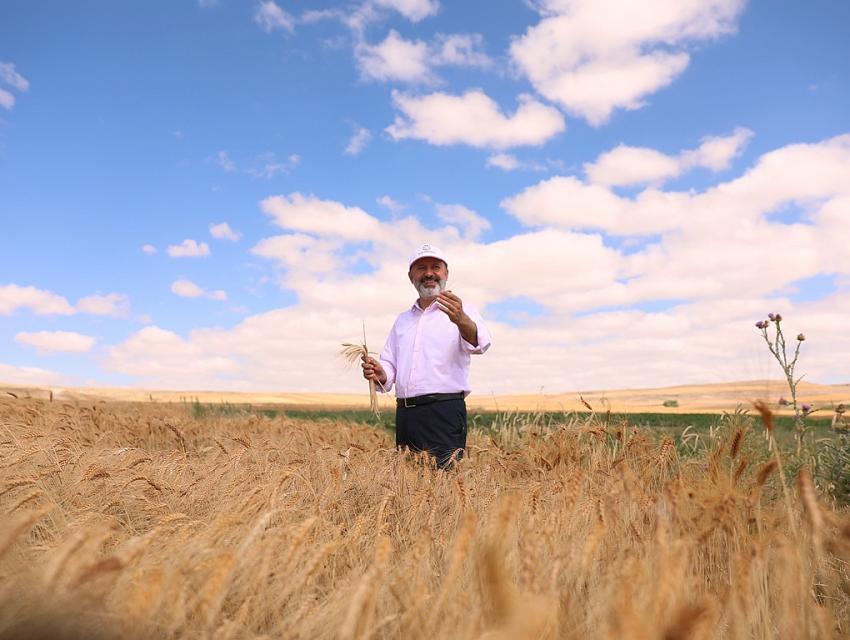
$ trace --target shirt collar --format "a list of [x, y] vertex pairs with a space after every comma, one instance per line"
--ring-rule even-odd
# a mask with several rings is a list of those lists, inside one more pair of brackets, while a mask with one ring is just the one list
[[426, 307], [426, 309], [422, 309], [419, 305], [419, 298], [416, 298], [413, 302], [411, 309], [415, 312], [424, 313], [435, 306], [433, 302]]

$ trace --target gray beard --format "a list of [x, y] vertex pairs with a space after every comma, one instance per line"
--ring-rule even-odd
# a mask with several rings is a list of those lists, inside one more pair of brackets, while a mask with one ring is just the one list
[[414, 285], [421, 298], [428, 299], [436, 298], [439, 293], [445, 290], [446, 284], [446, 280], [437, 280], [439, 281], [428, 283], [420, 283]]

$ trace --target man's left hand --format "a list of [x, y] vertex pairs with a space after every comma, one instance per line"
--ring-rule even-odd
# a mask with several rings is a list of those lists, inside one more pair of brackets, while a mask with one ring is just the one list
[[449, 318], [454, 324], [459, 325], [464, 319], [466, 315], [463, 309], [462, 300], [450, 291], [446, 290], [438, 294], [436, 301], [439, 307]]

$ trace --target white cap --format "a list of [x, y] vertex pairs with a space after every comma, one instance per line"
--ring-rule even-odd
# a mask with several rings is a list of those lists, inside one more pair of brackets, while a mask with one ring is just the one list
[[409, 258], [409, 268], [417, 260], [426, 257], [432, 257], [441, 260], [445, 263], [448, 263], [441, 250], [433, 245], [425, 243], [419, 246]]

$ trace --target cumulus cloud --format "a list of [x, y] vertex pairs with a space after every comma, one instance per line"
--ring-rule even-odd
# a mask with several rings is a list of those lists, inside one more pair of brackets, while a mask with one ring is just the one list
[[10, 315], [19, 309], [25, 308], [38, 315], [71, 315], [75, 313], [75, 309], [68, 302], [65, 298], [49, 291], [30, 286], [21, 286], [14, 284], [0, 285], [0, 315]]
[[142, 250], [145, 254], [150, 255], [155, 255], [157, 252], [157, 248], [153, 245], [149, 244], [145, 244], [142, 246]]
[[341, 259], [335, 255], [340, 246], [340, 242], [321, 240], [302, 233], [292, 233], [265, 238], [252, 248], [250, 252], [255, 255], [274, 260], [284, 269], [297, 269], [302, 271], [318, 273], [326, 273], [339, 269], [342, 263]]
[[129, 299], [127, 295], [116, 293], [110, 293], [105, 295], [92, 295], [81, 298], [77, 303], [77, 309], [82, 312], [96, 315], [118, 317], [126, 317], [129, 312]]
[[371, 138], [371, 134], [369, 130], [359, 126], [352, 135], [345, 149], [344, 153], [347, 155], [359, 155], [368, 144]]
[[456, 34], [438, 34], [432, 46], [435, 64], [486, 68], [493, 65], [492, 59], [483, 52], [483, 35], [474, 33], [460, 33]]
[[591, 182], [605, 185], [620, 186], [654, 183], [660, 183], [668, 179], [678, 177], [690, 169], [701, 167], [716, 171], [727, 169], [734, 158], [740, 155], [753, 134], [748, 128], [738, 128], [731, 135], [704, 138], [697, 149], [683, 151], [675, 157], [653, 149], [620, 145], [613, 149], [600, 155], [595, 162], [584, 164], [585, 173]]
[[121, 345], [109, 349], [107, 365], [111, 370], [142, 377], [164, 387], [185, 385], [189, 380], [193, 389], [209, 384], [220, 384], [220, 375], [236, 370], [237, 364], [231, 358], [205, 353], [204, 345], [199, 345], [181, 338], [178, 334], [155, 326], [148, 326], [137, 332]]
[[281, 30], [293, 33], [295, 26], [295, 19], [274, 2], [269, 0], [259, 2], [254, 14], [254, 20], [262, 29], [268, 33], [277, 30]]
[[369, 241], [375, 236], [380, 226], [377, 220], [358, 207], [349, 207], [337, 202], [319, 199], [313, 195], [306, 196], [296, 192], [288, 196], [283, 195], [266, 198], [261, 203], [261, 210], [275, 221], [281, 227], [295, 231], [313, 233], [359, 241]]
[[685, 70], [690, 60], [688, 50], [695, 44], [716, 39], [734, 32], [745, 0], [651, 0], [639, 3], [625, 3], [619, 0], [543, 0], [537, 4], [542, 20], [513, 41], [510, 50], [513, 61], [529, 79], [540, 94], [564, 107], [568, 112], [582, 117], [595, 126], [607, 121], [615, 109], [636, 109], [643, 106], [648, 96], [668, 85]]
[[362, 77], [367, 80], [394, 81], [409, 83], [432, 84], [440, 81], [432, 67], [442, 66], [489, 67], [493, 61], [483, 52], [483, 37], [479, 34], [438, 34], [431, 43], [420, 40], [405, 40], [396, 30], [391, 30], [384, 40], [376, 45], [371, 45], [361, 40], [355, 48], [355, 55]]
[[407, 82], [433, 82], [435, 79], [428, 64], [429, 50], [427, 43], [420, 41], [408, 41], [401, 37], [395, 30], [391, 30], [383, 42], [373, 46], [363, 43], [356, 48], [355, 53], [361, 73], [364, 78], [383, 81], [392, 80]]
[[486, 219], [464, 205], [458, 204], [437, 204], [436, 208], [439, 219], [448, 224], [458, 227], [463, 230], [464, 237], [470, 240], [477, 240], [483, 232], [491, 228], [491, 223]]
[[219, 301], [227, 301], [227, 293], [222, 290], [212, 290], [208, 291], [203, 289], [193, 282], [186, 279], [180, 279], [173, 282], [171, 286], [171, 291], [176, 295], [182, 297], [195, 298], [204, 297]]
[[199, 243], [193, 239], [186, 239], [179, 245], [170, 245], [167, 250], [170, 257], [205, 257], [211, 254], [210, 249], [208, 244], [204, 242]]
[[241, 233], [232, 229], [227, 222], [222, 222], [217, 224], [211, 224], [209, 229], [212, 236], [217, 239], [233, 241], [237, 241], [242, 237]]
[[566, 127], [562, 116], [557, 110], [534, 100], [527, 96], [520, 96], [518, 109], [508, 116], [502, 112], [498, 104], [481, 90], [471, 90], [460, 96], [456, 96], [439, 92], [419, 97], [393, 91], [393, 103], [401, 113], [386, 130], [395, 140], [416, 139], [437, 145], [466, 144], [477, 147], [501, 149], [525, 145], [538, 146], [564, 131]]
[[[628, 257], [623, 283], [612, 283], [606, 291], [596, 291], [609, 297], [609, 304], [628, 304], [647, 299], [710, 297], [727, 295], [731, 289], [743, 297], [767, 296], [780, 283], [808, 278], [821, 273], [842, 273], [848, 269], [835, 259], [840, 252], [833, 240], [848, 229], [846, 220], [850, 214], [850, 186], [845, 179], [850, 167], [850, 136], [844, 135], [815, 144], [791, 145], [765, 154], [744, 175], [700, 192], [665, 192], [650, 187], [633, 197], [618, 196], [603, 186], [584, 183], [577, 178], [561, 176], [545, 180], [502, 202], [505, 209], [527, 225], [557, 226], [568, 229], [598, 229], [615, 236], [661, 234], [661, 239]], [[803, 210], [802, 218], [791, 224], [774, 223], [769, 215], [791, 205]]]
[[[529, 228], [491, 243], [476, 239], [474, 224], [485, 218], [461, 205], [445, 211], [438, 228], [425, 228], [414, 216], [383, 221], [363, 209], [341, 202], [296, 193], [264, 199], [259, 206], [283, 231], [278, 235], [262, 239], [251, 251], [279, 265], [278, 286], [293, 293], [297, 301], [284, 308], [250, 316], [234, 327], [198, 329], [181, 336], [165, 328], [147, 327], [108, 351], [107, 367], [153, 386], [314, 391], [319, 378], [323, 389], [356, 391], [362, 380], [339, 364], [335, 344], [358, 339], [365, 320], [370, 343], [378, 350], [396, 314], [412, 302], [416, 294], [407, 280], [407, 256], [415, 243], [428, 240], [447, 252], [451, 287], [465, 302], [484, 311], [494, 337], [494, 348], [473, 364], [472, 385], [475, 394], [569, 390], [763, 378], [776, 372], [752, 324], [767, 311], [781, 311], [794, 331], [806, 331], [806, 370], [815, 381], [845, 381], [850, 342], [843, 327], [850, 310], [850, 266], [846, 259], [846, 238], [850, 236], [850, 134], [810, 144], [789, 145], [764, 154], [740, 175], [702, 190], [678, 192], [651, 187], [628, 198], [572, 175], [544, 180], [505, 200], [502, 206]], [[837, 291], [816, 302], [795, 303], [777, 292], [817, 274], [834, 274]], [[517, 325], [499, 304], [518, 298], [528, 299], [540, 308]], [[775, 221], [772, 215], [792, 205], [801, 211], [796, 221]], [[303, 376], [303, 362], [311, 362], [311, 377]], [[655, 312], [634, 306], [654, 302]], [[459, 222], [472, 221], [472, 233]], [[638, 241], [626, 251], [624, 240]]]
[[18, 343], [35, 348], [40, 355], [47, 355], [58, 352], [73, 353], [86, 353], [92, 349], [96, 341], [94, 337], [67, 331], [40, 331], [38, 332], [21, 332], [16, 334], [15, 339]]

